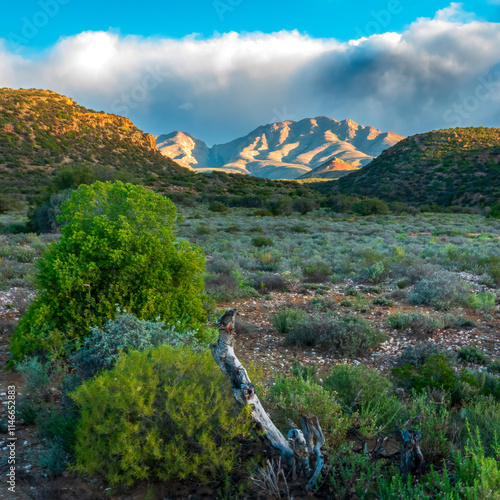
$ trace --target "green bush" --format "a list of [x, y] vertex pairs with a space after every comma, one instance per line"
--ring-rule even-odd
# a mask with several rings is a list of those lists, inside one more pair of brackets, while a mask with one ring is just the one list
[[252, 245], [258, 248], [269, 246], [273, 246], [274, 244], [272, 239], [267, 237], [262, 236], [259, 236], [252, 238], [251, 243], [252, 241]]
[[189, 326], [195, 326], [206, 318], [203, 308], [204, 288], [203, 281], [204, 257], [201, 251], [185, 241], [177, 241], [173, 232], [176, 210], [171, 201], [140, 186], [96, 182], [91, 186], [82, 185], [62, 208], [67, 224], [63, 226], [61, 239], [51, 245], [45, 255], [36, 262], [38, 270], [36, 280], [38, 293], [11, 339], [11, 364], [29, 353], [42, 350], [50, 359], [62, 356], [77, 348], [92, 326], [102, 326], [106, 319], [115, 318], [118, 305], [142, 319], [153, 319], [157, 317], [166, 322], [172, 322], [183, 316]]
[[376, 198], [368, 198], [363, 200], [356, 202], [352, 205], [352, 211], [355, 213], [363, 216], [380, 214], [381, 215], [387, 214], [389, 212], [389, 208], [386, 202]]
[[367, 425], [372, 425], [371, 432], [372, 434], [376, 427], [378, 431], [383, 432], [394, 427], [394, 423], [400, 410], [400, 403], [397, 398], [392, 392], [392, 385], [390, 379], [380, 374], [378, 370], [361, 365], [357, 366], [344, 364], [335, 366], [323, 382], [323, 387], [327, 390], [336, 394], [341, 405], [353, 412], [358, 412], [361, 425], [365, 426], [363, 434], [370, 434]]
[[500, 437], [500, 402], [496, 401], [492, 396], [485, 396], [477, 399], [473, 401], [461, 412], [461, 416], [467, 420], [468, 425], [464, 426], [462, 433], [464, 440], [470, 439], [474, 437], [470, 429], [477, 429], [481, 438], [482, 443], [485, 445], [485, 450], [488, 456], [493, 456], [495, 440]]
[[399, 330], [406, 330], [411, 329], [412, 333], [417, 334], [430, 334], [438, 329], [443, 328], [444, 324], [442, 320], [420, 313], [403, 313], [399, 312], [388, 316], [387, 321], [390, 326]]
[[286, 308], [278, 311], [272, 316], [272, 322], [274, 326], [279, 333], [289, 333], [295, 325], [302, 320], [305, 316], [305, 311], [298, 309], [290, 308]]
[[39, 467], [46, 473], [48, 477], [55, 477], [60, 475], [67, 469], [68, 463], [68, 454], [60, 441], [53, 441], [43, 448], [38, 454], [36, 458]]
[[85, 343], [81, 349], [70, 358], [75, 367], [77, 376], [83, 380], [90, 378], [103, 370], [110, 370], [115, 364], [121, 352], [127, 353], [132, 350], [142, 351], [165, 344], [175, 348], [189, 346], [197, 351], [202, 349], [195, 332], [184, 327], [180, 324], [172, 326], [161, 322], [141, 320], [128, 313], [121, 313], [113, 320], [108, 321], [102, 328], [94, 327], [90, 328], [90, 336], [86, 338]]
[[[478, 499], [491, 500], [497, 499], [500, 488], [500, 468], [499, 461], [492, 457], [486, 457], [483, 443], [477, 429], [471, 432], [472, 437], [468, 440], [463, 453], [459, 451], [453, 452], [450, 469], [445, 468], [443, 473], [439, 474], [432, 466], [429, 473], [419, 477], [417, 482], [410, 474], [405, 480], [400, 474], [395, 472], [379, 476], [378, 498], [401, 500], [425, 499], [448, 500], [462, 499], [469, 500], [474, 500]], [[500, 446], [496, 442], [494, 448], [497, 456], [500, 452]]]
[[494, 311], [496, 307], [495, 299], [495, 295], [489, 291], [484, 293], [475, 293], [471, 295], [468, 301], [469, 304], [472, 308], [477, 309], [483, 312], [490, 313]]
[[395, 305], [395, 302], [392, 300], [388, 298], [384, 297], [378, 297], [374, 299], [373, 298], [372, 302], [375, 306], [376, 305], [384, 307], [391, 307]]
[[279, 376], [276, 380], [274, 385], [270, 388], [269, 395], [266, 401], [271, 409], [271, 415], [273, 422], [284, 430], [290, 428], [288, 421], [291, 420], [300, 426], [300, 419], [303, 414], [308, 415], [312, 414], [317, 416], [329, 446], [336, 448], [343, 442], [351, 425], [348, 417], [344, 416], [339, 403], [335, 401], [330, 392], [310, 378], [298, 377], [287, 377]]
[[291, 231], [295, 233], [304, 234], [309, 233], [309, 230], [304, 226], [299, 224], [291, 227], [290, 228]]
[[459, 360], [475, 364], [488, 364], [489, 361], [485, 354], [481, 349], [476, 346], [462, 346], [458, 351], [457, 356]]
[[450, 395], [451, 399], [454, 404], [463, 404], [472, 400], [482, 394], [486, 395], [494, 393], [497, 396], [498, 386], [498, 381], [496, 377], [486, 379], [486, 374], [481, 375], [480, 373], [475, 374], [464, 369], [460, 372], [456, 372], [450, 363], [449, 359], [443, 354], [435, 354], [426, 360], [419, 369], [408, 364], [401, 367], [396, 367], [392, 369], [393, 375], [400, 386], [408, 389], [413, 389], [418, 392], [426, 391], [435, 389], [443, 391]]
[[209, 206], [209, 210], [220, 213], [227, 213], [229, 209], [228, 209], [227, 205], [219, 201], [213, 201]]
[[457, 277], [450, 273], [441, 271], [429, 277], [424, 278], [415, 284], [413, 291], [408, 298], [408, 303], [416, 305], [430, 305], [441, 310], [447, 310], [453, 307], [465, 305], [470, 295], [469, 287]]
[[408, 347], [403, 350], [401, 355], [398, 360], [398, 365], [404, 365], [409, 364], [419, 369], [430, 357], [436, 354], [443, 354], [450, 362], [454, 362], [456, 359], [454, 352], [448, 348], [431, 340], [427, 340], [417, 344], [413, 347]]
[[317, 261], [306, 264], [303, 270], [303, 273], [305, 277], [313, 281], [318, 281], [320, 282], [328, 280], [329, 276], [331, 272], [330, 266], [325, 263], [320, 261]]
[[286, 343], [293, 345], [300, 345], [311, 346], [320, 345], [325, 348], [332, 349], [341, 356], [352, 357], [363, 351], [373, 347], [382, 341], [385, 336], [371, 328], [369, 324], [364, 318], [354, 315], [347, 315], [339, 318], [319, 313], [315, 313], [306, 317], [292, 328], [286, 339]]
[[167, 345], [141, 352], [133, 351], [126, 355], [120, 356], [113, 370], [104, 372], [80, 386], [72, 395], [80, 410], [81, 419], [78, 425], [75, 452], [75, 469], [86, 474], [102, 473], [111, 485], [132, 484], [139, 480], [161, 481], [182, 480], [189, 478], [204, 482], [216, 479], [233, 472], [238, 463], [238, 436], [247, 435], [250, 427], [248, 410], [236, 413], [234, 399], [225, 379], [208, 351], [198, 354], [188, 349], [175, 350]]
[[498, 358], [491, 362], [491, 363], [488, 368], [488, 372], [496, 374], [500, 374], [500, 358]]

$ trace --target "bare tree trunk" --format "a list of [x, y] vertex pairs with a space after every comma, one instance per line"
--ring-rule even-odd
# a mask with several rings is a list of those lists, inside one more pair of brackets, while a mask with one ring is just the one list
[[[315, 485], [324, 464], [324, 460], [321, 448], [324, 438], [317, 417], [302, 417], [302, 430], [295, 428], [288, 432], [287, 438], [277, 429], [262, 405], [255, 391], [255, 387], [252, 383], [245, 369], [234, 353], [234, 332], [237, 310], [231, 309], [218, 319], [219, 336], [217, 344], [212, 344], [211, 349], [214, 359], [224, 374], [230, 379], [236, 401], [242, 407], [248, 405], [252, 407], [251, 416], [254, 427], [260, 431], [259, 435], [269, 447], [282, 458], [283, 462], [296, 474], [308, 477], [307, 489], [311, 490]], [[315, 462], [315, 471], [311, 474], [310, 461]]]

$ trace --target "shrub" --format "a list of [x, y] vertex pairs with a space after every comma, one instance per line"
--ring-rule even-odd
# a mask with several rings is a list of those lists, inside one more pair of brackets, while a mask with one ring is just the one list
[[500, 374], [500, 358], [498, 358], [491, 362], [491, 363], [488, 368], [488, 372], [496, 374]]
[[309, 279], [313, 281], [318, 281], [320, 282], [328, 280], [331, 270], [329, 266], [325, 263], [320, 261], [315, 261], [317, 262], [312, 262], [305, 265], [303, 272], [304, 276]]
[[266, 294], [273, 291], [282, 292], [287, 290], [287, 281], [278, 274], [274, 273], [264, 273], [252, 277], [250, 281], [253, 287], [262, 294]]
[[454, 404], [460, 404], [465, 403], [476, 397], [481, 393], [486, 394], [490, 392], [488, 388], [481, 386], [481, 381], [469, 371], [462, 370], [460, 374], [456, 373], [449, 361], [444, 354], [435, 354], [425, 361], [421, 367], [417, 369], [408, 364], [402, 367], [393, 368], [392, 372], [399, 385], [408, 389], [414, 389], [418, 392], [426, 391], [435, 389], [444, 391], [451, 396], [451, 399]]
[[395, 305], [395, 302], [392, 300], [385, 297], [378, 297], [374, 299], [373, 298], [372, 302], [375, 306], [376, 305], [384, 307], [391, 307]]
[[351, 357], [356, 355], [362, 351], [373, 347], [379, 343], [385, 338], [384, 335], [371, 328], [369, 324], [364, 318], [353, 315], [348, 315], [338, 318], [319, 313], [315, 313], [306, 317], [294, 326], [286, 338], [286, 343], [294, 345], [304, 345], [308, 346], [321, 345], [322, 347], [332, 349], [342, 356]]
[[493, 312], [496, 306], [495, 301], [495, 295], [489, 291], [484, 293], [475, 293], [470, 296], [469, 300], [469, 304], [472, 308], [477, 309], [483, 312]]
[[485, 354], [481, 349], [476, 346], [462, 346], [458, 351], [457, 356], [459, 360], [475, 364], [488, 364], [489, 361]]
[[289, 428], [289, 419], [299, 425], [302, 414], [312, 414], [317, 416], [329, 446], [336, 448], [344, 441], [350, 424], [349, 419], [343, 415], [340, 405], [327, 390], [310, 378], [298, 377], [287, 377], [279, 376], [270, 390], [266, 403], [272, 408], [272, 421], [284, 428]]
[[68, 455], [61, 442], [57, 441], [53, 441], [46, 446], [38, 453], [37, 458], [38, 466], [50, 477], [55, 477], [61, 475], [66, 470], [68, 463]]
[[270, 251], [258, 253], [256, 257], [258, 262], [259, 267], [264, 270], [271, 271], [276, 271], [282, 259], [281, 253], [279, 251], [272, 249]]
[[296, 324], [302, 320], [305, 316], [305, 312], [300, 309], [290, 308], [286, 308], [278, 311], [272, 316], [272, 322], [274, 326], [279, 333], [289, 333]]
[[365, 428], [362, 434], [367, 434], [367, 425], [371, 425], [373, 431], [375, 427], [382, 432], [392, 426], [400, 410], [400, 404], [397, 398], [392, 392], [392, 385], [389, 379], [380, 374], [378, 370], [361, 365], [357, 366], [344, 364], [335, 366], [323, 383], [323, 387], [329, 391], [337, 394], [338, 400], [342, 406], [352, 412], [358, 412], [360, 421]]
[[431, 340], [427, 340], [417, 344], [413, 347], [408, 347], [403, 350], [401, 355], [398, 360], [398, 365], [404, 365], [409, 364], [419, 369], [429, 358], [436, 354], [442, 354], [451, 362], [455, 361], [456, 357], [454, 353], [448, 348]]
[[482, 441], [485, 446], [485, 450], [488, 456], [493, 456], [495, 440], [500, 436], [500, 402], [496, 401], [492, 396], [488, 396], [479, 398], [473, 401], [461, 412], [461, 416], [467, 420], [468, 425], [464, 426], [462, 433], [465, 440], [469, 439], [474, 437], [470, 429], [477, 429]]
[[457, 277], [450, 273], [441, 271], [416, 283], [412, 292], [408, 298], [408, 303], [416, 305], [431, 305], [440, 310], [446, 310], [456, 306], [465, 305], [470, 294], [468, 286]]
[[40, 205], [28, 214], [30, 225], [32, 230], [38, 233], [56, 233], [62, 227], [62, 222], [60, 219], [62, 212], [61, 206], [70, 199], [73, 192], [72, 187], [51, 195], [49, 199]]
[[290, 226], [290, 231], [301, 234], [309, 233], [309, 231], [305, 226], [301, 225], [295, 225], [291, 227]]
[[378, 214], [383, 215], [388, 213], [389, 209], [387, 203], [379, 199], [375, 198], [368, 198], [363, 200], [356, 202], [352, 205], [352, 211], [357, 214], [365, 216], [370, 215], [374, 215]]
[[444, 458], [448, 457], [452, 447], [450, 432], [453, 419], [453, 414], [448, 409], [450, 402], [449, 396], [438, 391], [432, 393], [418, 393], [412, 392], [405, 401], [402, 408], [401, 421], [405, 422], [412, 419], [412, 426], [422, 434], [421, 449], [426, 461], [441, 465]]
[[431, 355], [416, 371], [409, 365], [399, 368], [400, 367], [393, 368], [392, 372], [400, 385], [407, 388], [413, 388], [419, 391], [428, 388], [440, 389], [450, 391], [454, 389], [457, 381], [457, 375], [451, 366], [449, 361], [442, 353]]
[[259, 209], [255, 211], [253, 215], [256, 216], [262, 217], [273, 216], [273, 214], [270, 210], [266, 209]]
[[70, 358], [75, 366], [77, 376], [83, 380], [89, 379], [101, 371], [112, 369], [121, 353], [127, 353], [132, 350], [143, 351], [164, 344], [176, 348], [188, 345], [195, 350], [202, 350], [202, 346], [196, 337], [196, 333], [180, 324], [173, 326], [169, 326], [162, 322], [141, 320], [129, 313], [121, 313], [113, 320], [108, 321], [102, 328], [94, 327], [90, 328], [90, 336], [86, 338], [84, 346]]
[[363, 269], [360, 274], [360, 278], [363, 280], [366, 280], [373, 283], [380, 283], [386, 276], [388, 271], [388, 267], [387, 262], [379, 261]]
[[430, 334], [439, 329], [444, 327], [444, 324], [442, 320], [420, 313], [395, 313], [387, 317], [387, 321], [390, 326], [399, 330], [406, 330], [411, 329], [412, 333], [417, 334]]
[[273, 246], [274, 244], [272, 239], [267, 237], [262, 236], [259, 236], [252, 238], [251, 243], [252, 241], [252, 245], [258, 248], [269, 246]]
[[190, 478], [203, 482], [218, 478], [233, 471], [238, 463], [238, 446], [236, 438], [249, 432], [249, 414], [247, 410], [238, 414], [232, 410], [235, 406], [226, 381], [209, 352], [197, 354], [187, 349], [175, 350], [165, 345], [142, 352], [133, 351], [126, 355], [120, 356], [114, 369], [104, 372], [80, 386], [72, 395], [81, 412], [81, 419], [78, 425], [75, 452], [75, 469], [86, 474], [102, 473], [111, 485], [125, 484], [130, 485], [142, 479], [166, 481]]
[[228, 209], [227, 205], [219, 201], [213, 201], [209, 206], [209, 210], [220, 213], [227, 213], [229, 209]]
[[51, 245], [45, 256], [37, 261], [38, 274], [36, 278], [38, 293], [11, 339], [11, 363], [34, 351], [43, 351], [52, 358], [64, 355], [78, 347], [92, 325], [102, 326], [105, 320], [115, 318], [118, 305], [144, 320], [158, 318], [171, 323], [178, 317], [185, 317], [190, 326], [195, 326], [206, 318], [203, 308], [203, 283], [204, 257], [201, 251], [185, 241], [177, 241], [172, 231], [177, 211], [171, 201], [140, 186], [96, 182], [93, 186], [82, 185], [62, 208], [67, 224], [63, 226], [61, 239]]

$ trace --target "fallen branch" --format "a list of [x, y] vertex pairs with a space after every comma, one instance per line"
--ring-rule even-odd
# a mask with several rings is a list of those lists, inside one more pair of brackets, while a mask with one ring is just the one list
[[[242, 407], [249, 405], [251, 409], [251, 417], [254, 427], [258, 430], [258, 434], [263, 440], [281, 459], [285, 465], [291, 469], [294, 478], [298, 475], [307, 477], [308, 481], [306, 487], [309, 492], [313, 489], [324, 465], [324, 460], [321, 449], [324, 439], [322, 431], [316, 416], [302, 417], [302, 431], [295, 426], [288, 433], [287, 438], [277, 429], [262, 405], [255, 391], [255, 387], [252, 383], [247, 372], [234, 353], [236, 309], [231, 309], [218, 319], [219, 337], [217, 343], [211, 345], [212, 355], [223, 373], [230, 379], [236, 401]], [[314, 470], [311, 475], [311, 461], [315, 464]]]

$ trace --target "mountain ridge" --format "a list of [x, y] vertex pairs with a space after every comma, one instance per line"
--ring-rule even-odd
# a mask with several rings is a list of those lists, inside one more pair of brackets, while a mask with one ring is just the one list
[[125, 174], [132, 178], [148, 179], [166, 174], [181, 173], [186, 170], [172, 160], [158, 153], [154, 136], [140, 130], [127, 118], [85, 108], [68, 97], [48, 90], [32, 89], [16, 89], [1, 88], [0, 93], [0, 194], [11, 194], [25, 198], [37, 197], [63, 167], [85, 164], [105, 167], [111, 173]]
[[324, 194], [334, 191], [359, 196], [377, 197], [386, 201], [397, 201], [416, 206], [420, 205], [485, 207], [498, 204], [500, 199], [500, 128], [469, 127], [461, 128], [436, 130], [408, 137], [387, 150], [361, 170], [352, 173], [336, 181], [324, 183], [317, 189]]
[[323, 116], [297, 121], [284, 121], [259, 126], [247, 135], [223, 144], [216, 144], [210, 148], [202, 141], [185, 132], [177, 131], [156, 137], [156, 143], [161, 153], [186, 167], [198, 171], [207, 171], [220, 170], [228, 172], [247, 174], [274, 179], [295, 179], [324, 164], [335, 157], [359, 168], [364, 166], [384, 150], [405, 138], [392, 132], [383, 132], [371, 126], [362, 126], [349, 119], [339, 121]]

